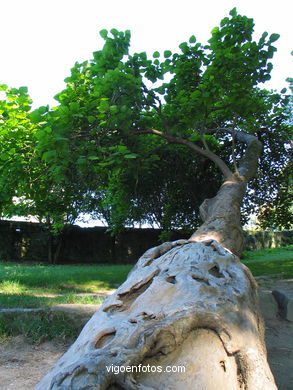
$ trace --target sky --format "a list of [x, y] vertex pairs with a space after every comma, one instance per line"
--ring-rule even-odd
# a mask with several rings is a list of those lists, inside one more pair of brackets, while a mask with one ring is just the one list
[[99, 34], [99, 30], [115, 28], [122, 31], [128, 29], [132, 31], [131, 52], [147, 51], [150, 55], [155, 51], [176, 50], [180, 43], [187, 40], [194, 34], [199, 42], [206, 43], [210, 36], [211, 30], [236, 6], [239, 13], [255, 20], [255, 38], [259, 37], [264, 31], [281, 34], [280, 38], [275, 44], [278, 49], [273, 61], [272, 80], [266, 84], [266, 88], [279, 90], [287, 86], [286, 77], [293, 77], [291, 52], [293, 48], [292, 41], [292, 16], [293, 6], [289, 0], [270, 1], [266, 0], [223, 0], [219, 1], [175, 0], [52, 0], [0, 0], [0, 34], [1, 38], [0, 61], [0, 82], [13, 87], [27, 86], [35, 107], [48, 104], [53, 107], [57, 102], [52, 98], [65, 87], [64, 79], [70, 75], [70, 70], [76, 61], [80, 62], [92, 58], [92, 52], [102, 49], [103, 41]]

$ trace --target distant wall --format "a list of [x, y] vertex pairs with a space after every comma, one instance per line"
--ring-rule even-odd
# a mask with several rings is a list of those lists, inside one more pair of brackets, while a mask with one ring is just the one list
[[292, 229], [287, 231], [248, 231], [244, 232], [246, 240], [246, 250], [253, 250], [267, 248], [283, 247], [289, 245], [293, 245], [293, 233]]
[[[133, 263], [149, 248], [159, 244], [159, 238], [160, 230], [152, 229], [129, 229], [115, 237], [106, 232], [106, 228], [101, 227], [87, 228], [83, 228], [76, 226], [70, 226], [65, 231], [61, 238], [60, 252], [58, 258], [58, 263], [64, 264], [69, 263], [124, 264]], [[34, 223], [4, 221], [0, 221], [0, 261], [23, 261], [44, 262], [48, 262], [48, 251], [50, 239], [50, 235], [41, 225]], [[279, 247], [293, 244], [293, 231], [275, 232], [261, 231], [246, 233], [247, 250], [275, 247]], [[178, 232], [174, 232], [172, 240], [174, 240], [187, 237]], [[57, 249], [57, 240], [53, 240], [53, 249]]]

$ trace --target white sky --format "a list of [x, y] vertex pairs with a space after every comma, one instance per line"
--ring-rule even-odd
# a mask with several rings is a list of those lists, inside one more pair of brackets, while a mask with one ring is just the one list
[[175, 50], [180, 43], [187, 40], [194, 34], [199, 42], [204, 43], [209, 39], [211, 29], [219, 24], [221, 19], [226, 16], [233, 7], [237, 7], [238, 12], [254, 19], [257, 38], [264, 31], [281, 34], [281, 38], [276, 43], [278, 50], [273, 61], [274, 67], [271, 81], [266, 84], [267, 88], [281, 89], [287, 85], [285, 78], [293, 76], [292, 67], [292, 16], [293, 6], [289, 0], [270, 1], [266, 0], [224, 0], [212, 1], [182, 0], [178, 1], [166, 0], [28, 0], [0, 0], [0, 35], [1, 39], [0, 58], [0, 82], [13, 87], [27, 86], [35, 106], [50, 104], [54, 106], [53, 96], [62, 90], [65, 85], [63, 81], [70, 73], [70, 69], [76, 61], [82, 61], [92, 57], [92, 52], [101, 49], [103, 42], [99, 35], [99, 31], [104, 28], [108, 29], [115, 28], [122, 30], [130, 29], [132, 34], [131, 51], [147, 51], [150, 55], [156, 50], [162, 51], [168, 49]]

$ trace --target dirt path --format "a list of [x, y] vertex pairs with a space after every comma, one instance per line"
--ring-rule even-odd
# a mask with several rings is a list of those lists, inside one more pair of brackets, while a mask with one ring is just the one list
[[[293, 322], [278, 318], [267, 318], [265, 322], [266, 328], [266, 341], [268, 356], [268, 360], [279, 390], [293, 390]], [[293, 279], [281, 280], [275, 278], [263, 277], [259, 277], [257, 280], [261, 291], [270, 291], [277, 290], [283, 293], [288, 297], [293, 297]]]
[[31, 390], [41, 379], [48, 371], [57, 359], [67, 350], [68, 346], [51, 342], [47, 342], [39, 346], [36, 346], [28, 343], [21, 335], [13, 338], [9, 343], [0, 344], [0, 390]]
[[[53, 342], [47, 342], [39, 346], [32, 345], [25, 340], [22, 336], [14, 337], [9, 343], [0, 344], [0, 390], [31, 390], [48, 371], [59, 357], [68, 349], [68, 345], [60, 344]], [[271, 368], [276, 380], [279, 390], [293, 390], [293, 322], [276, 318], [272, 319], [266, 320], [266, 340], [268, 352], [268, 357]], [[264, 282], [259, 281], [260, 285], [265, 288], [274, 289], [281, 284], [284, 288], [293, 293], [293, 280], [287, 282], [275, 280], [268, 281], [267, 278]]]
[[266, 324], [266, 342], [268, 354], [268, 360], [279, 390], [293, 390], [293, 322], [289, 322], [284, 320], [269, 320]]
[[[67, 349], [69, 345], [58, 344], [51, 342], [47, 342], [39, 346], [35, 346], [27, 342], [22, 336], [14, 337], [8, 344], [0, 344], [0, 390], [31, 390], [36, 385], [52, 366]], [[293, 390], [293, 324], [285, 321], [275, 320], [267, 324], [266, 334], [269, 362], [277, 383], [279, 390]]]

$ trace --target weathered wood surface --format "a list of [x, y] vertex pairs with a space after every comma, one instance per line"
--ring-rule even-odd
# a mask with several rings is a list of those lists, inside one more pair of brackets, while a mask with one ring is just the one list
[[[195, 243], [187, 239], [163, 244], [149, 250], [142, 256], [124, 284], [111, 296], [104, 303], [87, 324], [74, 344], [34, 390], [108, 390], [112, 389], [143, 390], [160, 389], [179, 390], [214, 390], [216, 385], [217, 390], [276, 390], [276, 386], [266, 359], [263, 322], [258, 313], [257, 286], [250, 272], [239, 260], [237, 256], [212, 239]], [[117, 366], [162, 366], [162, 373], [120, 373], [108, 372], [106, 367]], [[166, 366], [185, 366], [186, 373], [164, 373]]]

